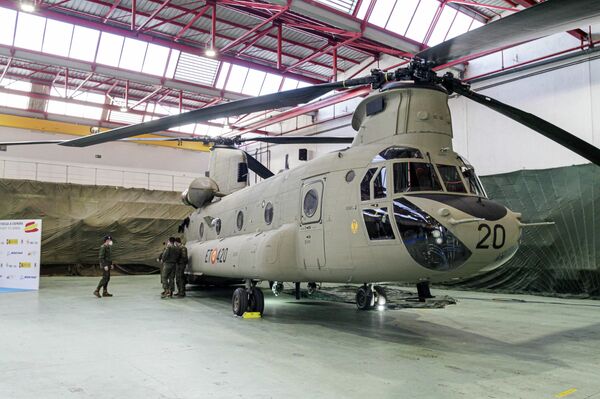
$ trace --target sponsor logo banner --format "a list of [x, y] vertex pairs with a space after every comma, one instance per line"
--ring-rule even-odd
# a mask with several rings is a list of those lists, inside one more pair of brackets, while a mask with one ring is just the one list
[[42, 220], [24, 219], [26, 220], [0, 220], [0, 288], [32, 289], [37, 290], [39, 286]]

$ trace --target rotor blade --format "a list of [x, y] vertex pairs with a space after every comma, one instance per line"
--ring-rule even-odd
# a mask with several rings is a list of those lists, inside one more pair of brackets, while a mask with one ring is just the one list
[[48, 144], [58, 144], [66, 141], [68, 140], [39, 140], [35, 141], [20, 141], [4, 142], [0, 142], [0, 146], [8, 146], [23, 145], [27, 145]]
[[591, 21], [600, 17], [600, 0], [548, 0], [541, 3], [498, 20], [449, 40], [418, 53], [416, 57], [434, 62], [436, 66], [445, 64], [451, 61], [524, 42], [575, 28], [589, 25]]
[[274, 174], [260, 162], [255, 158], [251, 155], [245, 151], [245, 153], [247, 160], [248, 168], [259, 176], [264, 179], [274, 176]]
[[470, 99], [488, 107], [530, 128], [569, 149], [599, 166], [600, 166], [600, 150], [594, 146], [549, 122], [546, 121], [534, 115], [508, 105], [489, 97], [474, 92], [454, 78], [450, 85], [451, 90]]
[[244, 138], [237, 140], [239, 143], [245, 142], [254, 141], [278, 144], [345, 144], [352, 143], [354, 139], [353, 137], [335, 137], [313, 136], [277, 136], [273, 137], [262, 137]]
[[169, 116], [133, 125], [117, 128], [104, 132], [71, 140], [60, 144], [66, 146], [83, 147], [147, 133], [159, 132], [173, 127], [231, 116], [296, 105], [307, 102], [343, 85], [343, 82], [333, 82], [276, 93], [214, 105], [210, 107], [202, 108], [176, 115]]

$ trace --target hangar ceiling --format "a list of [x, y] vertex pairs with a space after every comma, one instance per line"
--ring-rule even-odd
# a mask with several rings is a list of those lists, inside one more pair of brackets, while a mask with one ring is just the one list
[[[130, 124], [230, 100], [289, 89], [330, 80], [338, 74], [385, 54], [403, 59], [422, 49], [476, 28], [493, 19], [535, 4], [534, 0], [352, 0], [257, 1], [237, 0], [202, 1], [168, 0], [68, 0], [20, 1], [0, 0], [0, 78], [1, 106], [27, 110], [47, 119], [59, 114], [99, 121], [99, 125]], [[220, 135], [237, 122], [219, 120], [178, 128], [179, 133]], [[573, 31], [573, 35], [584, 37], [585, 32]]]

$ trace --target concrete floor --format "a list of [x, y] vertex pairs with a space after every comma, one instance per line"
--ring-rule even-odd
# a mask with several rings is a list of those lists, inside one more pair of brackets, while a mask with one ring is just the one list
[[233, 318], [230, 308], [230, 290], [193, 291], [187, 299], [160, 300], [158, 276], [112, 277], [111, 288], [116, 297], [99, 299], [91, 295], [98, 278], [58, 277], [42, 278], [40, 292], [0, 293], [0, 399], [31, 398], [339, 398], [600, 398], [600, 302], [590, 301], [446, 291], [460, 302], [444, 309], [408, 309], [392, 311], [357, 312], [352, 304], [304, 300], [297, 302], [290, 296], [276, 297], [266, 291], [266, 316], [258, 321]]

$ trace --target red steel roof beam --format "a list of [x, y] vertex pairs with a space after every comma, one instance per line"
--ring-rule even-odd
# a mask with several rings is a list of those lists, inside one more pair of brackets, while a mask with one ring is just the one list
[[258, 3], [253, 1], [235, 0], [218, 0], [219, 4], [224, 4], [229, 5], [246, 7], [254, 9], [258, 9], [278, 11], [280, 10], [289, 8], [289, 6], [281, 6], [274, 4]]
[[466, 5], [495, 10], [509, 11], [516, 12], [520, 11], [519, 9], [512, 7], [507, 7], [490, 4], [480, 3], [475, 1], [469, 0], [448, 0], [449, 3], [453, 3]]
[[333, 51], [354, 41], [360, 38], [362, 34], [356, 34], [356, 36], [348, 39], [342, 42], [340, 42], [333, 46], [327, 45], [323, 47], [316, 52], [309, 56], [285, 68], [285, 70], [297, 69], [297, 67], [318, 57], [328, 53], [329, 51]]
[[117, 8], [120, 5], [121, 1], [122, 0], [114, 0], [114, 2], [112, 6], [110, 8], [108, 12], [104, 17], [103, 19], [103, 23], [106, 23]]
[[251, 40], [246, 43], [237, 53], [236, 51], [236, 56], [238, 56], [244, 53], [247, 49], [251, 47], [259, 40], [267, 34], [269, 33], [269, 31], [274, 27], [269, 27], [269, 28], [263, 30], [263, 31], [259, 32], [253, 36]]
[[171, 0], [164, 0], [162, 4], [157, 7], [157, 8], [136, 30], [139, 32], [143, 30], [146, 25], [156, 17], [160, 11], [161, 11], [169, 4]]
[[186, 31], [200, 18], [206, 13], [206, 11], [212, 7], [210, 5], [206, 5], [180, 30], [174, 38], [173, 40], [177, 42]]
[[136, 0], [131, 0], [131, 29], [132, 31], [136, 30]]
[[13, 60], [12, 56], [8, 61], [1, 75], [0, 76], [0, 86], [5, 76], [8, 71]]
[[251, 35], [262, 27], [276, 20], [280, 16], [289, 9], [286, 7], [267, 19], [258, 24], [254, 27], [246, 32], [235, 40], [229, 43], [225, 46], [218, 51], [224, 52], [242, 43]]

